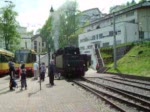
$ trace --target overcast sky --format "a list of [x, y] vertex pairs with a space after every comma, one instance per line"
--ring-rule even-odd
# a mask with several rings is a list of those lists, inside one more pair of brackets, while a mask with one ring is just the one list
[[[53, 6], [54, 10], [56, 10], [67, 0], [11, 0], [16, 6], [15, 8], [18, 14], [17, 20], [18, 20], [21, 26], [23, 26], [28, 27], [28, 31], [35, 30], [42, 27], [42, 26], [45, 22], [49, 15], [49, 11], [51, 6]], [[133, 0], [75, 0], [77, 1], [79, 6], [79, 10], [83, 11], [91, 8], [99, 8], [100, 11], [104, 13], [108, 13], [111, 6], [125, 4], [123, 3], [127, 3], [127, 1], [131, 2]], [[6, 0], [0, 0], [0, 7], [8, 4], [9, 3], [3, 2]], [[137, 2], [140, 0], [134, 0]]]

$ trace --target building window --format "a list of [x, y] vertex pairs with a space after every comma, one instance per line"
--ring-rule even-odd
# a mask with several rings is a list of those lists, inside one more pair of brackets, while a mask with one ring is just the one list
[[108, 47], [109, 46], [109, 42], [105, 42], [107, 43], [103, 43], [103, 47]]
[[117, 45], [121, 44], [121, 40], [117, 40], [116, 43]]
[[113, 36], [113, 31], [109, 31], [109, 36]]
[[88, 49], [91, 49], [92, 47], [92, 45], [87, 46]]
[[96, 28], [96, 29], [100, 29], [100, 28], [99, 24]]
[[98, 33], [96, 36], [96, 39], [98, 39]]
[[25, 47], [27, 50], [27, 41], [25, 41]]
[[34, 41], [34, 45], [37, 46], [37, 41]]
[[92, 38], [92, 40], [95, 40], [95, 35], [93, 35]]
[[44, 42], [42, 42], [42, 47], [44, 47]]
[[34, 41], [34, 49], [37, 53], [37, 41]]
[[121, 30], [118, 30], [117, 33], [117, 35], [120, 35], [121, 34]]
[[99, 34], [99, 39], [102, 38], [103, 38], [103, 34]]
[[135, 19], [134, 19], [128, 22], [132, 23], [135, 23]]

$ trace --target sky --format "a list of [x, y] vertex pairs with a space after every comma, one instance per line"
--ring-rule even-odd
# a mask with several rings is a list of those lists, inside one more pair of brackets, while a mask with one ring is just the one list
[[[35, 31], [43, 26], [49, 15], [49, 11], [52, 5], [55, 11], [56, 10], [67, 0], [10, 0], [14, 5], [15, 3], [15, 9], [18, 14], [17, 18], [16, 18], [20, 25], [24, 27], [27, 27], [27, 30], [30, 31], [34, 30]], [[115, 5], [118, 5], [125, 4], [129, 1], [130, 2], [133, 0], [75, 0], [77, 1], [79, 6], [79, 10], [82, 11], [87, 10], [93, 8], [99, 8], [99, 10], [103, 13], [107, 13], [109, 12], [109, 8]], [[7, 0], [0, 0], [0, 7], [3, 6], [7, 5], [10, 3], [8, 2], [4, 2]], [[135, 2], [138, 2], [140, 0], [135, 0]]]

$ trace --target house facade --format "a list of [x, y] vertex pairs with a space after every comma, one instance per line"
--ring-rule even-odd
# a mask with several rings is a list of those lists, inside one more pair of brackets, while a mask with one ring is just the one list
[[[17, 29], [17, 30], [21, 37], [20, 42], [18, 46], [19, 48], [24, 49], [31, 49], [32, 48], [31, 45], [31, 38], [33, 35], [33, 33], [31, 32], [27, 32], [27, 28], [26, 27], [22, 27], [20, 25]], [[0, 48], [4, 48], [5, 50], [5, 42], [1, 37], [0, 39]]]
[[109, 47], [114, 45], [114, 33], [115, 31], [116, 43], [117, 44], [121, 44], [134, 42], [139, 41], [143, 39], [150, 39], [150, 2], [146, 1], [148, 2], [143, 2], [118, 11], [107, 15], [103, 17], [100, 18], [99, 21], [94, 22], [84, 27], [84, 33], [79, 35], [78, 42], [81, 53], [85, 54], [90, 54], [92, 58], [92, 67], [95, 68], [97, 64], [97, 59], [95, 53], [95, 47], [101, 48], [104, 47]]
[[23, 49], [32, 49], [31, 42], [31, 38], [33, 35], [33, 33], [31, 32], [27, 32], [27, 28], [25, 27], [20, 27], [17, 29], [20, 35], [21, 35], [20, 48]]
[[32, 39], [32, 49], [36, 51], [37, 53], [41, 53], [46, 51], [46, 42], [42, 40], [42, 36], [41, 38], [40, 34], [37, 34], [33, 36]]

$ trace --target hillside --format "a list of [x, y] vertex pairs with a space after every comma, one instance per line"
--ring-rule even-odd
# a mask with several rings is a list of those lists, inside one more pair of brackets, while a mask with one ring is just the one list
[[112, 64], [108, 66], [112, 68], [107, 71], [108, 72], [117, 73], [128, 74], [140, 76], [150, 77], [150, 43], [143, 43], [145, 44], [135, 45], [124, 57], [117, 61], [117, 68], [115, 71], [113, 68], [113, 64]]

